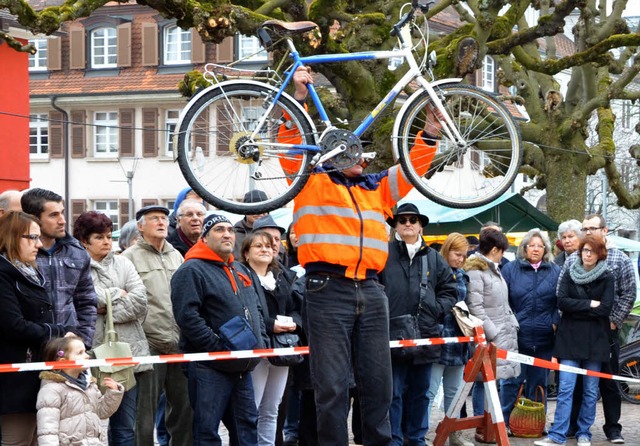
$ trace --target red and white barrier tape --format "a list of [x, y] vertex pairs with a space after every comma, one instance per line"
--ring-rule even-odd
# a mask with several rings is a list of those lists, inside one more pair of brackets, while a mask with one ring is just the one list
[[[308, 354], [309, 347], [295, 347], [291, 348], [267, 349], [197, 353], [145, 356], [126, 358], [115, 358], [59, 361], [6, 364], [0, 364], [0, 373], [49, 370], [55, 369], [108, 366], [133, 366], [141, 364], [172, 363], [241, 359], [302, 354]], [[552, 370], [557, 370], [621, 381], [636, 383], [640, 383], [640, 379], [608, 374], [559, 364], [554, 362], [504, 350], [497, 349], [497, 358]], [[474, 337], [448, 337], [444, 338], [430, 338], [411, 340], [397, 340], [389, 342], [390, 348], [398, 348], [459, 343], [473, 342]]]

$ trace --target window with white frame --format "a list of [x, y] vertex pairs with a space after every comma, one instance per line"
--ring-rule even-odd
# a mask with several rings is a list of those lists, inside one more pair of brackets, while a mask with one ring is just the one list
[[115, 28], [106, 27], [96, 29], [91, 32], [91, 68], [113, 68], [117, 66], [117, 36]]
[[29, 125], [30, 129], [30, 154], [32, 158], [47, 157], [49, 152], [48, 135], [48, 114], [35, 114], [30, 116], [30, 121]]
[[29, 41], [29, 45], [30, 44], [37, 50], [36, 54], [29, 54], [29, 71], [47, 71], [47, 39], [34, 39]]
[[177, 26], [171, 26], [164, 29], [164, 55], [163, 60], [165, 65], [170, 65], [187, 64], [191, 62], [191, 30], [184, 30]]
[[491, 92], [495, 91], [495, 62], [493, 58], [489, 56], [485, 56], [482, 66], [482, 70], [481, 87], [486, 90]]
[[638, 120], [638, 108], [628, 100], [624, 100], [620, 102], [621, 110], [621, 123], [623, 128], [628, 129], [632, 128]]
[[260, 43], [257, 37], [252, 36], [238, 35], [238, 59], [242, 59], [244, 61], [263, 61], [267, 60], [267, 52], [261, 49]]
[[119, 141], [118, 136], [118, 112], [96, 112], [94, 115], [94, 138], [95, 156], [100, 157], [110, 157], [117, 156], [119, 151], [118, 146]]
[[165, 123], [165, 146], [167, 155], [173, 155], [173, 138], [176, 126], [178, 121], [179, 115], [179, 110], [167, 110], [166, 114]]
[[95, 200], [94, 203], [94, 210], [102, 213], [108, 216], [112, 220], [113, 224], [113, 231], [117, 231], [119, 228], [119, 217], [118, 200]]

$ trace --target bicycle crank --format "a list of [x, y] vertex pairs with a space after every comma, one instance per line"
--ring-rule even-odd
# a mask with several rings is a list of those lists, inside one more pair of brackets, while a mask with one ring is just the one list
[[[356, 164], [360, 160], [363, 150], [361, 141], [357, 136], [348, 130], [338, 129], [333, 129], [328, 131], [323, 135], [319, 145], [322, 147], [322, 152], [321, 162], [325, 165], [340, 170], [348, 169]], [[329, 158], [324, 156], [329, 154]]]

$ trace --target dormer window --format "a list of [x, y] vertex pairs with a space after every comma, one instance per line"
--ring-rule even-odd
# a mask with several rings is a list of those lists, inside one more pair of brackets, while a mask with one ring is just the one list
[[163, 61], [165, 65], [174, 65], [187, 64], [191, 63], [191, 42], [192, 34], [190, 30], [184, 30], [177, 26], [171, 26], [164, 29], [164, 54]]
[[95, 69], [108, 68], [113, 68], [117, 66], [117, 37], [116, 28], [106, 27], [96, 29], [91, 32], [91, 39], [90, 43], [91, 47], [91, 67]]

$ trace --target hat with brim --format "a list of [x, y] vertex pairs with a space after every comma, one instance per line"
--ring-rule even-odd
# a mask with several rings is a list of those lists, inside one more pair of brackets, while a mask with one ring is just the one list
[[429, 223], [429, 219], [427, 216], [420, 214], [417, 206], [411, 203], [404, 203], [398, 207], [396, 212], [393, 217], [387, 218], [387, 223], [392, 227], [396, 227], [398, 217], [402, 215], [416, 215], [419, 219], [423, 228]]
[[137, 221], [141, 219], [141, 217], [148, 213], [153, 212], [161, 212], [168, 216], [170, 212], [168, 208], [165, 207], [160, 205], [149, 205], [141, 208], [137, 211], [135, 216]]
[[280, 231], [281, 235], [282, 235], [286, 232], [285, 228], [280, 226], [276, 223], [271, 215], [267, 215], [260, 218], [253, 223], [253, 232], [263, 229], [268, 228], [274, 228]]

